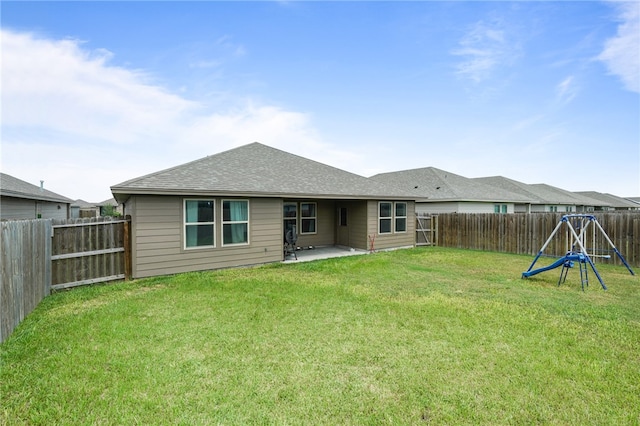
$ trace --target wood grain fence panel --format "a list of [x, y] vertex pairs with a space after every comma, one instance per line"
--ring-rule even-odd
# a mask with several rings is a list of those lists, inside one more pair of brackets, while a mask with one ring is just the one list
[[50, 293], [51, 279], [50, 259], [51, 255], [51, 220], [30, 220], [26, 221], [14, 221], [0, 222], [0, 280], [0, 342], [6, 340], [18, 324]]
[[[435, 223], [439, 246], [534, 255], [540, 250], [560, 221], [564, 213], [502, 214], [445, 213], [438, 215]], [[628, 212], [604, 213], [598, 212], [593, 214], [613, 243], [631, 266], [640, 267], [640, 212]], [[587, 229], [587, 249], [591, 253], [610, 255], [611, 259], [597, 258], [597, 262], [622, 264], [610, 249], [605, 237], [599, 231], [595, 231], [595, 241], [591, 234], [595, 226], [592, 222]], [[566, 226], [562, 226], [558, 231], [545, 250], [545, 255], [560, 256], [565, 254], [572, 238]]]
[[[125, 239], [125, 224], [128, 224], [128, 220], [113, 220], [101, 217], [70, 220], [54, 224], [54, 246], [60, 251], [54, 251], [53, 262], [54, 279], [52, 283], [53, 288], [66, 288], [78, 285], [94, 283], [123, 278], [128, 276], [125, 266], [125, 255], [130, 255], [130, 251], [126, 251], [124, 247]], [[127, 230], [131, 229], [127, 226]]]

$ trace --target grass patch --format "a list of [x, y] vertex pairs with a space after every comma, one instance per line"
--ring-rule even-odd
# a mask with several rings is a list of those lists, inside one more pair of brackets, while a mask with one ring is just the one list
[[578, 271], [570, 271], [567, 283], [557, 288], [557, 273], [549, 272], [524, 280], [519, 277], [532, 261], [529, 257], [439, 248], [422, 248], [313, 262], [187, 274], [90, 287], [57, 293], [44, 300], [0, 348], [0, 387], [2, 398], [0, 423], [15, 424], [532, 424], [639, 424], [640, 415], [640, 283], [622, 267], [598, 266], [610, 291], [604, 292], [595, 278], [585, 292], [581, 292]]

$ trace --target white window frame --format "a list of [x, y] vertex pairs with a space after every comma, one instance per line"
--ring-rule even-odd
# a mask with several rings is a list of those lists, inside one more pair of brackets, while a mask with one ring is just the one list
[[[310, 235], [317, 234], [318, 230], [318, 222], [317, 220], [318, 210], [317, 202], [300, 202], [298, 207], [299, 209], [300, 226], [300, 230], [299, 235]], [[314, 216], [303, 216], [303, 210], [302, 205], [305, 204], [313, 205], [315, 214]], [[312, 220], [314, 223], [314, 231], [310, 232], [304, 232], [303, 222], [306, 220]]]
[[[394, 213], [394, 203], [389, 201], [378, 201], [378, 234], [383, 235], [392, 234], [394, 231], [394, 217], [393, 219]], [[391, 215], [382, 217], [381, 214], [381, 204], [390, 204], [389, 210]], [[390, 220], [389, 232], [381, 232], [381, 226], [382, 220]]]
[[[222, 246], [231, 246], [250, 245], [250, 203], [248, 199], [221, 199], [221, 211], [222, 233], [221, 242]], [[247, 208], [247, 219], [243, 221], [224, 221], [224, 203], [227, 202], [239, 202], [237, 201], [246, 202]], [[234, 243], [224, 243], [224, 229], [225, 225], [232, 225], [234, 224], [246, 224], [247, 230], [247, 238], [246, 242]]]
[[[183, 214], [183, 246], [184, 250], [212, 249], [216, 247], [216, 200], [212, 198], [185, 198], [183, 201], [182, 216]], [[201, 201], [212, 202], [213, 220], [212, 222], [187, 222], [186, 206], [188, 201], [192, 201], [201, 202]], [[195, 246], [187, 246], [187, 226], [202, 226], [204, 225], [209, 225], [213, 228], [212, 245]]]
[[[296, 202], [284, 202], [283, 205], [283, 225], [285, 233], [287, 232], [286, 226], [284, 224], [288, 221], [294, 221], [295, 223], [294, 228], [296, 233], [298, 233], [298, 206]], [[294, 210], [296, 214], [295, 217], [290, 217], [284, 216], [284, 209], [287, 205], [291, 206], [295, 206], [295, 210]]]
[[[406, 202], [395, 202], [393, 206], [393, 212], [392, 212], [394, 217], [393, 219], [394, 233], [407, 233], [408, 231], [408, 203]], [[397, 213], [397, 206], [400, 204], [404, 204], [405, 208], [405, 215], [403, 216], [398, 216]], [[397, 224], [397, 220], [399, 219], [404, 219], [405, 226], [404, 227], [405, 229], [401, 231], [396, 230]]]

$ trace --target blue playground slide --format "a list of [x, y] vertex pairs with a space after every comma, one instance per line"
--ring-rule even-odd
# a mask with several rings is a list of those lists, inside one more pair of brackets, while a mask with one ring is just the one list
[[571, 255], [567, 255], [560, 258], [551, 264], [545, 267], [540, 268], [533, 270], [526, 271], [522, 273], [522, 277], [525, 278], [530, 277], [539, 273], [547, 271], [563, 266], [566, 262], [577, 261], [581, 262], [585, 262], [585, 256], [580, 254], [573, 254]]

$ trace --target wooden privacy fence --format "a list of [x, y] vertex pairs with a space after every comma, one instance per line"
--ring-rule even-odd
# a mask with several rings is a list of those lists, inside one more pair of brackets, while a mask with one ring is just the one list
[[52, 259], [52, 279], [51, 286], [54, 290], [114, 280], [123, 279], [130, 276], [129, 229], [129, 219], [116, 220], [106, 217], [97, 218], [82, 218], [63, 220], [53, 220]]
[[[540, 250], [564, 214], [560, 213], [506, 214], [483, 214], [447, 213], [438, 215], [438, 242], [440, 246], [534, 255]], [[592, 214], [630, 265], [640, 268], [640, 212], [599, 213]], [[587, 250], [591, 253], [610, 255], [611, 259], [597, 258], [597, 262], [621, 264], [616, 255], [611, 251], [608, 243], [599, 231], [595, 233], [595, 239], [591, 233], [593, 229], [587, 229]], [[568, 236], [566, 232], [559, 231], [546, 249], [545, 254], [563, 256], [567, 250]]]
[[52, 231], [51, 220], [33, 220], [29, 221], [20, 221], [0, 222], [0, 318], [0, 343], [4, 341], [21, 321], [39, 304], [42, 299], [50, 294], [51, 272], [51, 239]]
[[130, 232], [130, 217], [120, 220], [101, 217], [88, 219], [9, 221], [1, 222], [0, 283], [0, 342], [4, 341], [18, 324], [53, 290], [127, 278], [131, 277]]

